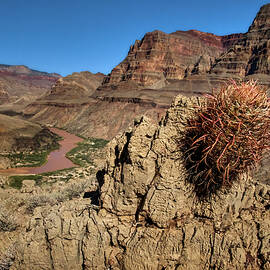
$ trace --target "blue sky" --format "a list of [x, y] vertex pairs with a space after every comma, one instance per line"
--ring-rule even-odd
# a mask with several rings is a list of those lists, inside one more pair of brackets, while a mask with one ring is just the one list
[[23, 64], [38, 70], [59, 73], [64, 76], [76, 71], [88, 70], [94, 73], [99, 72], [107, 73], [125, 58], [130, 47], [136, 39], [141, 39], [146, 33], [157, 29], [169, 33], [178, 30], [185, 30], [194, 29], [221, 35], [243, 32], [247, 31], [261, 6], [270, 2], [262, 0], [228, 0], [224, 1], [214, 0], [191, 0], [185, 1], [177, 0], [40, 0], [1, 0], [0, 13], [1, 37], [0, 64]]

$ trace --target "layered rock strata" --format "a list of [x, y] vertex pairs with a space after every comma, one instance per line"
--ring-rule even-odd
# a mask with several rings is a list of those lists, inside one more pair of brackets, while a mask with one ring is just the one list
[[218, 58], [216, 60], [211, 69], [210, 73], [220, 75], [226, 74], [232, 77], [237, 77], [242, 79], [246, 77], [254, 77], [259, 79], [263, 82], [265, 81], [269, 86], [270, 82], [270, 75], [269, 77], [270, 69], [270, 41], [269, 43], [270, 35], [270, 3], [262, 7], [255, 18], [247, 33], [243, 34], [241, 38], [238, 39], [232, 47]]
[[0, 64], [0, 79], [11, 99], [11, 101], [15, 101], [21, 98], [25, 98], [25, 101], [28, 102], [46, 93], [57, 80], [61, 77], [59, 74], [43, 72], [38, 71], [30, 69], [26, 66], [20, 65], [6, 65]]
[[[130, 84], [129, 88], [135, 88], [134, 83], [138, 87], [165, 88], [176, 80], [181, 90], [186, 90], [191, 91], [202, 86], [201, 91], [205, 91], [229, 79], [256, 79], [265, 84], [270, 86], [269, 65], [269, 30], [270, 6], [268, 3], [261, 8], [246, 34], [234, 34], [226, 36], [218, 36], [208, 33], [193, 30], [187, 31], [178, 31], [174, 33], [168, 34], [158, 31], [147, 33], [141, 41], [137, 41], [131, 47], [127, 56], [104, 80], [101, 90], [104, 90], [109, 87], [114, 88], [128, 88], [128, 83]], [[202, 81], [207, 85], [208, 89], [204, 87], [200, 81]], [[192, 86], [187, 87], [187, 83]]]
[[75, 72], [72, 74], [60, 79], [53, 85], [51, 89], [46, 95], [43, 99], [47, 99], [51, 100], [56, 99], [64, 100], [73, 99], [82, 99], [91, 95], [101, 83], [103, 79], [104, 75], [101, 73], [94, 74], [88, 71], [78, 72], [80, 73]]
[[194, 30], [189, 31], [179, 31], [169, 34], [159, 31], [154, 31], [146, 34], [141, 41], [137, 39], [134, 45], [130, 47], [127, 57], [117, 66], [110, 73], [104, 80], [103, 87], [109, 86], [125, 88], [127, 82], [134, 83], [138, 87], [158, 87], [160, 81], [171, 80], [182, 80], [188, 73], [207, 72], [216, 58], [237, 40], [242, 34], [225, 36], [219, 36]]
[[[232, 79], [237, 80], [255, 80], [269, 88], [270, 84], [269, 65], [269, 32], [270, 4], [262, 6], [256, 17], [246, 33], [239, 35], [230, 43], [225, 51], [212, 62], [210, 67], [204, 73], [204, 66], [207, 66], [207, 61], [202, 57], [191, 72], [187, 72], [187, 76], [183, 79], [162, 87], [159, 91], [175, 90], [177, 89], [186, 94], [199, 94], [211, 91], [212, 88], [217, 88], [222, 84], [226, 83]], [[269, 89], [268, 92], [270, 96]]]
[[222, 37], [211, 34], [193, 30], [189, 31], [178, 31], [169, 35], [160, 31], [148, 32], [141, 41], [136, 41], [125, 60], [121, 63], [104, 79], [103, 84], [93, 91], [87, 83], [80, 83], [76, 78], [72, 84], [72, 75], [58, 82], [46, 97], [28, 106], [24, 112], [33, 120], [66, 128], [72, 132], [80, 133], [85, 136], [100, 137], [106, 139], [110, 139], [125, 129], [133, 118], [146, 113], [155, 120], [160, 118], [169, 106], [174, 96], [181, 94], [188, 96], [197, 96], [207, 93], [232, 79], [239, 80], [255, 79], [268, 87], [270, 86], [270, 77], [268, 68], [269, 52], [268, 47], [269, 33], [270, 3], [261, 8], [248, 32], [244, 34], [234, 34]]
[[57, 101], [37, 101], [28, 106], [24, 111], [24, 115], [32, 121], [39, 122], [46, 125], [51, 125], [69, 130], [72, 133], [78, 133], [84, 136], [111, 139], [121, 131], [125, 129], [134, 118], [144, 114], [150, 117], [154, 121], [159, 121], [165, 110], [163, 106], [151, 101], [131, 99], [128, 98], [124, 100], [104, 99], [96, 98], [98, 99], [85, 98], [82, 100], [62, 100], [61, 102]]
[[[190, 183], [186, 181], [187, 173], [183, 158], [183, 150], [177, 143], [178, 139], [185, 135], [186, 120], [194, 114], [193, 105], [198, 105], [201, 101], [196, 98], [186, 98], [178, 96], [159, 125], [152, 124], [145, 118], [137, 119], [133, 126], [111, 141], [108, 150], [106, 165], [96, 176], [100, 187], [92, 198], [93, 204], [86, 200], [81, 199], [56, 206], [37, 209], [26, 231], [18, 242], [16, 259], [11, 269], [54, 269], [154, 269], [249, 269], [270, 269], [270, 263], [270, 189], [269, 182], [258, 173], [253, 177], [245, 175], [240, 176], [239, 181], [229, 190], [220, 190], [218, 194], [203, 202], [198, 200]], [[100, 203], [96, 203], [99, 196]]]

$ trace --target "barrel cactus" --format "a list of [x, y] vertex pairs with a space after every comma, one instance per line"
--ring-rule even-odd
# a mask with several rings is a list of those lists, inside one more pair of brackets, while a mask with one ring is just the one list
[[270, 148], [270, 101], [264, 88], [253, 81], [239, 83], [232, 81], [231, 83], [223, 86], [218, 91], [214, 91], [210, 94], [206, 95], [204, 100], [198, 108], [195, 117], [188, 120], [185, 141], [186, 148], [185, 155], [186, 165], [190, 176], [189, 178], [194, 185], [195, 191], [200, 197], [204, 197], [214, 193], [222, 187], [229, 188], [237, 180], [240, 173], [247, 172], [256, 166], [261, 159], [264, 151]]

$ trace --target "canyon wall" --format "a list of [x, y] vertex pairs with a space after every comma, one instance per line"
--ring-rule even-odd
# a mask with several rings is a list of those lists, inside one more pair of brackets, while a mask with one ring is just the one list
[[258, 13], [252, 24], [249, 28], [247, 33], [246, 33], [228, 50], [219, 57], [216, 60], [211, 69], [210, 73], [215, 74], [222, 74], [226, 73], [233, 77], [245, 78], [246, 77], [254, 77], [259, 79], [264, 80], [268, 83], [270, 82], [269, 76], [270, 70], [270, 62], [269, 58], [270, 54], [270, 41], [269, 43], [270, 35], [270, 6], [269, 4], [262, 7]]
[[226, 36], [217, 36], [210, 33], [206, 33], [194, 30], [188, 31], [179, 31], [169, 34], [159, 31], [150, 32], [145, 35], [142, 40], [136, 40], [135, 44], [131, 46], [127, 56], [120, 64], [115, 67], [107, 77], [103, 80], [103, 87], [121, 87], [121, 83], [125, 86], [124, 82], [133, 82], [139, 87], [155, 87], [158, 82], [166, 80], [182, 80], [188, 73], [207, 72], [216, 58], [229, 47], [233, 45], [241, 36], [241, 34]]
[[269, 95], [270, 78], [269, 71], [270, 10], [270, 3], [261, 8], [249, 29], [247, 33], [219, 36], [194, 30], [186, 31], [179, 31], [169, 34], [158, 31], [147, 33], [141, 41], [137, 41], [132, 45], [126, 58], [112, 70], [110, 74], [104, 78], [101, 86], [101, 75], [97, 84], [96, 75], [89, 75], [87, 81], [84, 74], [71, 75], [57, 82], [50, 92], [46, 96], [29, 105], [23, 113], [31, 119], [44, 123], [66, 128], [70, 131], [89, 136], [110, 139], [123, 130], [133, 121], [134, 117], [147, 114], [157, 121], [165, 112], [176, 95], [181, 94], [188, 96], [198, 96], [209, 92], [232, 79], [239, 80], [254, 79], [267, 87]]

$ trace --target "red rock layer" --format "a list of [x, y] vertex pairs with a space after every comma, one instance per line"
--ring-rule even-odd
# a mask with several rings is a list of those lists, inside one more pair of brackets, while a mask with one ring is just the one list
[[270, 71], [270, 4], [262, 6], [249, 29], [232, 47], [218, 58], [215, 63], [211, 69], [212, 74], [222, 75], [226, 74], [234, 77], [243, 78], [246, 76], [255, 75], [262, 75], [265, 79], [265, 75], [269, 75]]
[[59, 74], [43, 72], [38, 71], [30, 69], [25, 66], [16, 66], [4, 65], [0, 64], [0, 79], [4, 86], [10, 97], [13, 101], [19, 98], [28, 96], [31, 100], [43, 94], [50, 89], [53, 84], [61, 77]]
[[130, 47], [128, 55], [119, 65], [114, 68], [108, 76], [104, 79], [103, 86], [109, 86], [125, 84], [125, 82], [134, 82], [139, 86], [145, 87], [152, 86], [159, 81], [167, 79], [181, 80], [197, 66], [200, 65], [200, 68], [197, 67], [196, 71], [205, 72], [209, 70], [212, 63], [227, 47], [232, 45], [239, 37], [240, 35], [219, 36], [194, 30], [188, 31], [179, 31], [169, 34], [159, 31], [154, 31], [146, 34], [142, 40], [136, 40], [134, 45]]
[[[58, 89], [59, 97], [65, 97], [69, 93], [78, 92], [77, 100], [65, 100], [59, 98], [55, 100], [39, 101], [28, 106], [25, 111], [33, 120], [66, 128], [70, 131], [88, 136], [99, 137], [110, 139], [120, 131], [125, 129], [137, 115], [149, 114], [152, 119], [158, 119], [163, 112], [165, 107], [169, 105], [176, 94], [197, 95], [210, 91], [231, 78], [248, 79], [252, 76], [263, 79], [266, 84], [270, 85], [269, 61], [270, 57], [269, 51], [270, 43], [270, 4], [262, 7], [249, 30], [246, 34], [234, 34], [222, 37], [193, 30], [189, 31], [178, 31], [169, 35], [159, 31], [147, 33], [141, 41], [136, 41], [130, 50], [125, 60], [116, 67], [112, 71], [104, 80], [103, 85], [88, 98], [85, 98], [85, 92], [80, 88], [72, 87], [69, 83], [70, 89], [62, 88], [63, 92]], [[80, 94], [84, 97], [79, 99]]]

